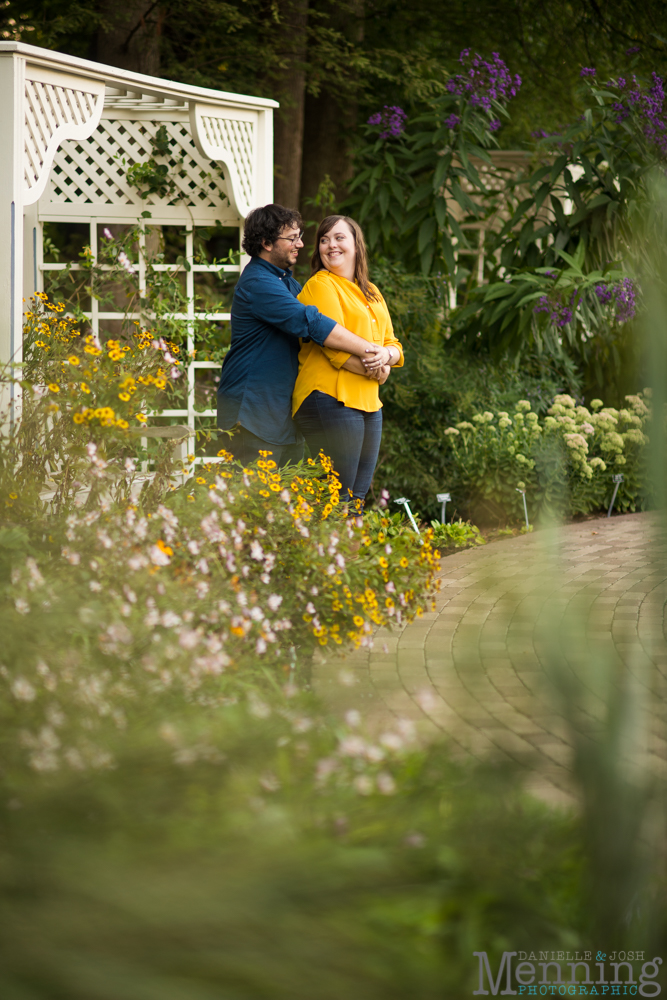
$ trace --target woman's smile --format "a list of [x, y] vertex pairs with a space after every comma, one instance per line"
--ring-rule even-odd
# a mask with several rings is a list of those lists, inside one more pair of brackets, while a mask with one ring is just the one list
[[356, 247], [353, 233], [346, 222], [340, 221], [320, 239], [319, 246], [320, 258], [325, 268], [349, 280], [354, 280], [356, 257]]

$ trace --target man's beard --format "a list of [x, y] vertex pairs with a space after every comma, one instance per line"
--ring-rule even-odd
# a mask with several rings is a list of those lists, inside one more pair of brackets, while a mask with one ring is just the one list
[[276, 266], [285, 270], [290, 270], [294, 263], [290, 257], [291, 249], [287, 250], [283, 250], [282, 247], [277, 253], [274, 246], [274, 250], [272, 254], [272, 262]]

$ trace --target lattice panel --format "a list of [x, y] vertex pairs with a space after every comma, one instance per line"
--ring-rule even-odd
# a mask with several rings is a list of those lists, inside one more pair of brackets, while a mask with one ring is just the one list
[[222, 147], [230, 152], [233, 156], [245, 203], [251, 206], [254, 202], [254, 173], [253, 169], [254, 149], [254, 127], [252, 122], [235, 120], [203, 115], [201, 119], [206, 138], [212, 146]]
[[[229, 206], [224, 183], [217, 166], [198, 151], [192, 139], [187, 122], [157, 122], [145, 120], [103, 119], [91, 138], [82, 142], [66, 141], [56, 154], [51, 179], [50, 202], [150, 206], [164, 206], [182, 204], [192, 207], [219, 208]], [[158, 164], [165, 163], [169, 166], [169, 177], [176, 184], [176, 192], [163, 197], [153, 193], [143, 200], [138, 189], [129, 185], [126, 178], [128, 167], [137, 162], [145, 162], [155, 155], [150, 140], [162, 125], [166, 126], [172, 151], [170, 158], [156, 157]]]
[[28, 192], [34, 188], [40, 180], [50, 145], [57, 131], [67, 126], [84, 127], [95, 115], [99, 98], [99, 94], [48, 83], [27, 79], [25, 85], [24, 177]]

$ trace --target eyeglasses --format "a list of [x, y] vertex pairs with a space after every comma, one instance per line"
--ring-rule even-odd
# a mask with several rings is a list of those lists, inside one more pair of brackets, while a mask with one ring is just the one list
[[276, 238], [285, 240], [289, 242], [293, 245], [298, 241], [302, 241], [303, 236], [305, 231], [300, 231], [298, 235], [293, 237], [286, 237], [280, 236]]

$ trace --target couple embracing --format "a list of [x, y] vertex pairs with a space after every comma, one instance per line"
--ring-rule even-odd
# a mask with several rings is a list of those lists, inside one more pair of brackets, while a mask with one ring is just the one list
[[247, 217], [242, 245], [250, 260], [236, 284], [231, 313], [231, 347], [225, 358], [218, 390], [218, 427], [235, 431], [228, 449], [244, 466], [258, 459], [260, 451], [270, 451], [279, 466], [302, 459], [304, 438], [314, 459], [320, 451], [330, 457], [342, 485], [341, 495], [362, 510], [379, 453], [382, 425], [379, 385], [385, 382], [392, 366], [403, 365], [403, 350], [394, 335], [389, 312], [380, 291], [369, 280], [366, 248], [362, 231], [354, 220], [340, 215], [329, 216], [319, 225], [311, 265], [311, 275], [303, 290], [291, 271], [303, 246], [302, 217], [295, 211], [273, 204], [253, 210]]

